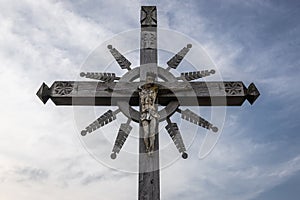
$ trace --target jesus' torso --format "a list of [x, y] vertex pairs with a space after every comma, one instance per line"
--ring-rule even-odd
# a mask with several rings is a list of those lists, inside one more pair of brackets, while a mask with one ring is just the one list
[[142, 118], [147, 119], [145, 120], [150, 120], [150, 118], [155, 117], [156, 117], [156, 110], [155, 101], [157, 96], [158, 88], [159, 87], [154, 84], [146, 84], [141, 87], [141, 91], [139, 92], [140, 96], [142, 111]]

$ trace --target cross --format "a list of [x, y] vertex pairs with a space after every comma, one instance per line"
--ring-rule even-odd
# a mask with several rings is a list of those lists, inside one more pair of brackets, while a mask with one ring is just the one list
[[[36, 94], [41, 99], [44, 104], [50, 99], [57, 105], [87, 106], [118, 106], [117, 110], [109, 110], [102, 115], [96, 120], [81, 131], [81, 135], [85, 136], [90, 133], [115, 120], [117, 114], [122, 113], [128, 118], [127, 122], [121, 124], [112, 151], [111, 158], [115, 160], [132, 129], [130, 123], [133, 122], [139, 123], [140, 127], [139, 132], [139, 161], [138, 200], [160, 200], [159, 143], [158, 123], [165, 120], [167, 123], [166, 129], [184, 160], [188, 156], [180, 131], [176, 123], [172, 122], [170, 117], [176, 112], [180, 114], [183, 119], [216, 133], [218, 128], [200, 116], [188, 109], [182, 110], [179, 106], [241, 106], [246, 99], [253, 104], [260, 94], [253, 82], [247, 88], [241, 81], [204, 82], [195, 80], [214, 74], [215, 70], [208, 70], [189, 72], [183, 72], [179, 77], [175, 77], [169, 70], [177, 68], [185, 56], [191, 50], [192, 45], [188, 44], [175, 55], [167, 62], [168, 68], [163, 68], [157, 65], [157, 11], [155, 6], [141, 6], [141, 14], [140, 66], [131, 68], [131, 63], [115, 48], [111, 45], [108, 45], [108, 49], [111, 53], [122, 69], [127, 70], [123, 76], [119, 77], [114, 73], [86, 72], [79, 73], [81, 77], [97, 80], [98, 81], [55, 81], [50, 88], [44, 82]], [[134, 109], [133, 106], [140, 106], [139, 110]], [[164, 108], [158, 111], [158, 107]], [[159, 81], [159, 78], [164, 81]]]

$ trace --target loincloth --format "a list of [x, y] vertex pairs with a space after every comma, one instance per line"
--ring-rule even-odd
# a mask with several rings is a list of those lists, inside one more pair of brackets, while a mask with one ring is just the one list
[[140, 120], [143, 121], [145, 120], [150, 121], [155, 118], [156, 119], [158, 119], [160, 116], [157, 112], [151, 109], [146, 109], [148, 110], [143, 111], [141, 114]]

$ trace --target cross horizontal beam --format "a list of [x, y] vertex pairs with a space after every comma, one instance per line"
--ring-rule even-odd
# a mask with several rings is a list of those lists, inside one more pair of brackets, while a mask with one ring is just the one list
[[[181, 106], [240, 106], [247, 99], [252, 105], [260, 94], [255, 86], [252, 82], [248, 88], [241, 81], [229, 82], [223, 82], [158, 82], [155, 84], [159, 85], [158, 102], [160, 105], [165, 106], [171, 101], [178, 100]], [[139, 106], [139, 100], [138, 87], [144, 84], [141, 82], [110, 82], [112, 83], [104, 82], [57, 81], [49, 88], [44, 82], [37, 93], [38, 96], [45, 104], [49, 98], [57, 105], [69, 105], [86, 106], [90, 105], [101, 106], [116, 106], [118, 101], [126, 101], [132, 106]]]

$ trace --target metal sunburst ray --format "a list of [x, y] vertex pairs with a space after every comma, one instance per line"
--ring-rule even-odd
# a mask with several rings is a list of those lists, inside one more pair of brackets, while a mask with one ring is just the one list
[[195, 71], [191, 72], [185, 72], [181, 73], [181, 76], [176, 79], [179, 79], [185, 80], [187, 81], [191, 81], [199, 79], [205, 77], [215, 74], [215, 70], [212, 69], [210, 70]]
[[165, 128], [169, 134], [175, 145], [179, 152], [180, 153], [182, 154], [182, 158], [185, 159], [187, 159], [188, 155], [186, 152], [186, 149], [180, 132], [178, 127], [176, 123], [172, 123], [170, 119], [171, 118], [167, 118], [166, 120], [168, 124]]
[[108, 45], [107, 47], [111, 53], [112, 55], [118, 63], [121, 68], [124, 69], [131, 70], [130, 65], [131, 67], [131, 62], [123, 55], [115, 48], [111, 45]]
[[181, 118], [186, 120], [197, 125], [212, 131], [214, 132], [218, 132], [218, 128], [203, 118], [199, 116], [195, 113], [188, 109], [185, 110], [177, 109], [177, 112], [181, 113]]
[[122, 148], [128, 137], [132, 129], [132, 126], [130, 126], [131, 119], [127, 119], [129, 120], [125, 123], [122, 123], [120, 126], [117, 137], [116, 137], [114, 145], [112, 151], [111, 158], [114, 159], [116, 158]]
[[187, 46], [182, 49], [167, 62], [168, 66], [169, 67], [165, 70], [170, 70], [171, 68], [176, 69], [186, 55], [192, 47], [192, 44], [188, 44]]
[[82, 72], [81, 71], [80, 76], [83, 77], [90, 79], [99, 80], [105, 82], [114, 82], [116, 80], [120, 80], [120, 77], [117, 77], [115, 73], [108, 73], [92, 72]]
[[90, 133], [96, 130], [113, 121], [116, 119], [116, 114], [117, 114], [121, 111], [118, 109], [114, 111], [110, 110], [109, 110], [102, 115], [96, 120], [85, 128], [85, 129], [81, 131], [81, 135], [84, 136], [88, 133]]

